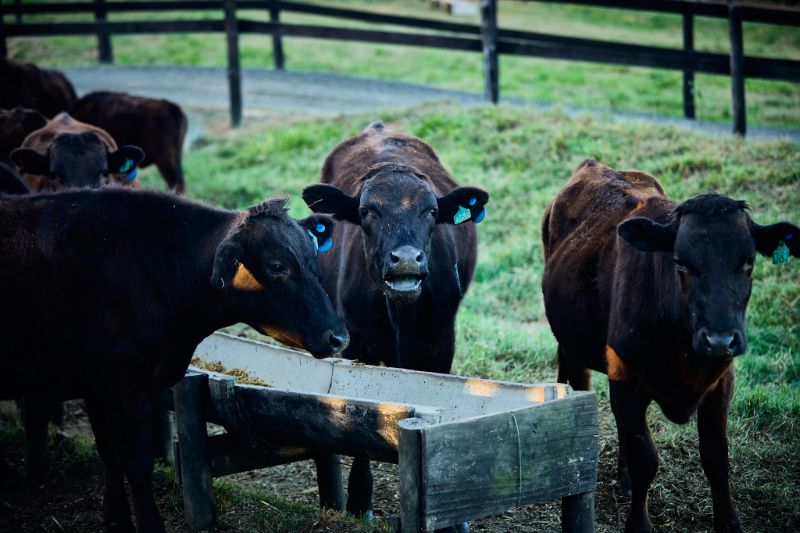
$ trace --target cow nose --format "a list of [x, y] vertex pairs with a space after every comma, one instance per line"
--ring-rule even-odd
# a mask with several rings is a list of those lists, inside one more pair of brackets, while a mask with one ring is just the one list
[[338, 353], [344, 350], [349, 345], [349, 333], [346, 332], [342, 333], [337, 333], [331, 330], [326, 330], [323, 334], [323, 342], [331, 348], [333, 353]]
[[730, 357], [741, 354], [743, 345], [741, 333], [737, 331], [721, 333], [713, 332], [708, 331], [705, 327], [700, 332], [700, 338], [701, 344], [706, 354], [715, 357]]
[[393, 267], [398, 268], [404, 267], [408, 268], [419, 269], [424, 264], [425, 258], [424, 252], [412, 246], [402, 246], [392, 251], [389, 255], [390, 261]]

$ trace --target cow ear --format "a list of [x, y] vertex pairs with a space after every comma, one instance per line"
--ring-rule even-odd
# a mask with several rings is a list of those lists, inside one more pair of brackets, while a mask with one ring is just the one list
[[221, 242], [217, 248], [214, 259], [213, 267], [210, 282], [214, 288], [221, 290], [227, 287], [231, 287], [239, 264], [244, 254], [243, 248], [239, 240], [239, 236], [234, 234]]
[[108, 173], [120, 173], [124, 174], [127, 181], [133, 181], [136, 177], [138, 173], [137, 165], [143, 160], [145, 155], [143, 150], [137, 146], [129, 145], [124, 145], [114, 152], [109, 152], [108, 157]]
[[332, 235], [333, 229], [335, 222], [331, 217], [323, 215], [313, 215], [297, 222], [305, 229], [318, 252], [323, 253], [331, 249], [333, 244]]
[[438, 204], [438, 210], [437, 223], [460, 224], [471, 220], [474, 223], [480, 223], [485, 217], [486, 212], [484, 207], [489, 198], [489, 194], [485, 191], [481, 189], [473, 187], [460, 187], [451, 191], [447, 194], [437, 200]]
[[773, 262], [777, 264], [785, 262], [790, 254], [795, 257], [800, 257], [800, 228], [788, 222], [782, 222], [770, 225], [762, 226], [750, 221], [750, 230], [756, 246], [756, 250], [763, 255], [773, 257]]
[[20, 172], [29, 174], [45, 176], [49, 174], [49, 158], [45, 155], [40, 154], [32, 149], [22, 148], [18, 148], [10, 153], [10, 161], [19, 168]]
[[317, 184], [305, 188], [302, 194], [304, 200], [308, 206], [313, 212], [331, 214], [336, 220], [345, 220], [360, 225], [360, 219], [358, 211], [359, 200], [346, 194], [338, 188], [334, 186], [326, 184]]
[[665, 224], [661, 224], [645, 217], [635, 217], [621, 223], [618, 227], [617, 232], [625, 241], [638, 250], [644, 252], [669, 252], [673, 250], [675, 238], [675, 233], [671, 225]]

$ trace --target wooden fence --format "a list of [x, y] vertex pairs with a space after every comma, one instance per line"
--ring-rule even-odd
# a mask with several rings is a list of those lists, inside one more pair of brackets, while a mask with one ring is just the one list
[[[4, 5], [0, 0], [0, 55], [7, 56], [6, 39], [13, 36], [97, 35], [99, 60], [106, 63], [114, 61], [110, 36], [116, 34], [222, 32], [226, 34], [232, 124], [237, 127], [242, 116], [241, 75], [238, 42], [240, 34], [268, 34], [272, 36], [275, 69], [285, 68], [282, 38], [299, 37], [367, 42], [481, 52], [484, 59], [485, 98], [495, 104], [499, 98], [499, 79], [498, 58], [500, 54], [668, 69], [683, 71], [684, 116], [695, 119], [694, 76], [696, 72], [731, 76], [733, 132], [742, 136], [746, 133], [745, 78], [755, 78], [800, 82], [800, 61], [744, 55], [742, 23], [746, 21], [800, 27], [800, 10], [757, 7], [735, 4], [673, 0], [536, 0], [541, 2], [578, 4], [609, 8], [670, 13], [683, 16], [683, 47], [679, 49], [620, 43], [497, 28], [497, 0], [480, 0], [481, 25], [476, 25], [275, 0], [178, 0], [53, 3]], [[694, 49], [694, 21], [696, 17], [726, 18], [729, 22], [730, 54], [699, 52]], [[303, 24], [289, 24], [279, 21], [282, 12], [301, 13], [347, 20], [404, 27], [425, 32], [396, 31]], [[223, 16], [219, 19], [207, 20], [108, 21], [109, 14], [128, 12], [174, 12], [179, 11], [217, 11]], [[25, 23], [24, 15], [61, 14], [67, 13], [94, 13], [94, 22]], [[267, 11], [269, 22], [239, 17], [242, 11]], [[13, 23], [5, 20], [6, 14], [16, 16]]]

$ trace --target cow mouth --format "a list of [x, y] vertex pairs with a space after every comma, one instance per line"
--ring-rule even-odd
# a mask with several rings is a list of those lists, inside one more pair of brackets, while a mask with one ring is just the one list
[[420, 290], [423, 279], [422, 275], [397, 275], [395, 276], [386, 276], [384, 279], [384, 283], [387, 288], [393, 292], [398, 293], [414, 293]]

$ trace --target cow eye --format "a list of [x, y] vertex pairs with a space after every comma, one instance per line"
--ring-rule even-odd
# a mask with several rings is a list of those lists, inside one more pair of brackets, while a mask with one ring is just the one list
[[282, 263], [275, 261], [269, 263], [268, 268], [269, 272], [274, 275], [283, 275], [287, 273], [286, 267]]
[[755, 257], [752, 257], [746, 261], [743, 266], [743, 271], [747, 277], [752, 276], [752, 272], [754, 267]]
[[365, 207], [361, 207], [359, 211], [360, 215], [362, 218], [366, 218], [369, 214], [370, 212], [369, 208]]
[[435, 218], [437, 218], [438, 212], [437, 207], [436, 209], [435, 207], [430, 209], [430, 214]]

